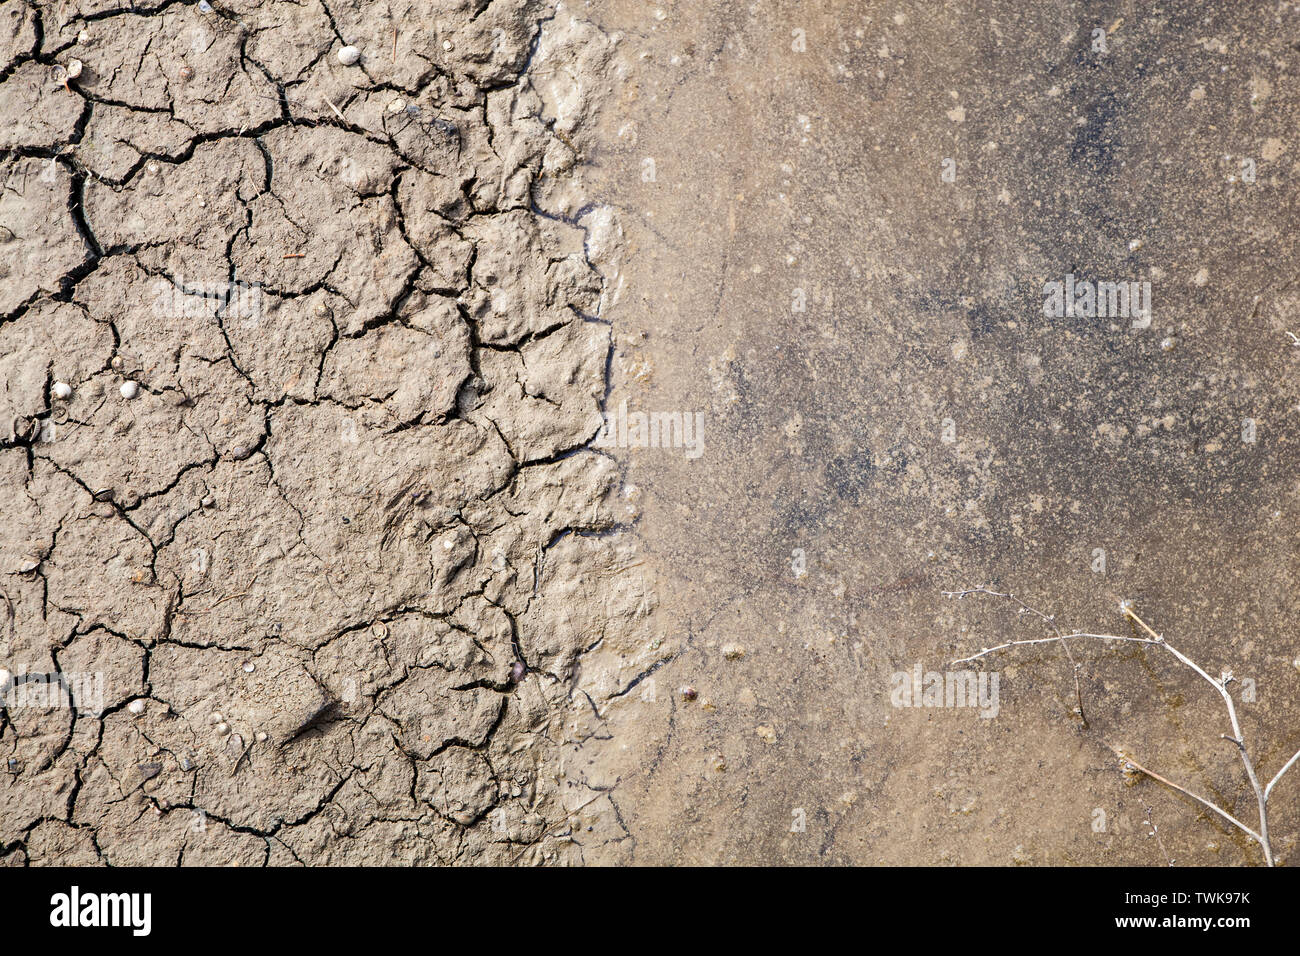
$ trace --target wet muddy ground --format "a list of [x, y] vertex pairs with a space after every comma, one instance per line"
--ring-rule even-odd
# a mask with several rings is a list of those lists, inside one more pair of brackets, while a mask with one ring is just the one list
[[[597, 170], [626, 215], [626, 296], [616, 309], [615, 406], [704, 412], [704, 451], [630, 447], [624, 453], [643, 511], [636, 535], [669, 582], [661, 590], [686, 646], [656, 677], [659, 702], [636, 701], [617, 726], [620, 810], [633, 824], [636, 862], [1240, 864], [1261, 862], [1260, 849], [1187, 799], [1123, 775], [1111, 745], [1253, 822], [1255, 805], [1214, 689], [1154, 649], [1077, 646], [1087, 729], [1076, 719], [1072, 673], [1059, 646], [1018, 649], [983, 663], [1001, 677], [996, 718], [971, 709], [893, 707], [891, 676], [1048, 631], [995, 598], [947, 599], [942, 591], [983, 584], [1014, 592], [1069, 627], [1128, 635], [1121, 599], [1213, 673], [1232, 668], [1245, 735], [1268, 777], [1298, 748], [1295, 589], [1297, 382], [1295, 255], [1296, 70], [1300, 12], [1291, 4], [1207, 9], [1203, 4], [728, 4], [593, 4], [605, 29], [625, 31], [639, 59]], [[1044, 282], [1150, 281], [1150, 319], [1044, 315]], [[1295, 780], [1272, 797], [1274, 848], [1285, 858], [1298, 837]]]

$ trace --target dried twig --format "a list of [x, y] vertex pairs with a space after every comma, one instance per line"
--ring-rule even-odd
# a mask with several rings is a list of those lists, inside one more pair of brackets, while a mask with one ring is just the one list
[[[1080, 720], [1082, 727], [1086, 729], [1088, 724], [1083, 705], [1079, 675], [1079, 667], [1067, 642], [1068, 638], [1084, 636], [1075, 634], [1065, 635], [1056, 624], [1054, 615], [1050, 616], [1032, 607], [1009, 593], [1001, 593], [981, 587], [952, 592], [944, 592], [946, 596], [961, 598], [973, 593], [982, 593], [1005, 598], [1017, 604], [1020, 608], [1020, 613], [1029, 613], [1038, 617], [1052, 629], [1065, 652], [1073, 673], [1076, 696], [1076, 713]], [[1001, 648], [991, 648], [974, 657], [953, 663], [968, 661]]]
[[[1232, 824], [1260, 844], [1268, 866], [1275, 866], [1275, 861], [1268, 830], [1267, 803], [1273, 789], [1283, 776], [1300, 758], [1300, 751], [1293, 755], [1265, 787], [1261, 787], [1254, 765], [1247, 749], [1234, 703], [1227, 687], [1235, 679], [1230, 669], [1226, 670], [1216, 679], [1197, 663], [1171, 645], [1136, 613], [1129, 602], [1120, 602], [1121, 612], [1140, 627], [1149, 637], [1077, 632], [1064, 633], [1055, 625], [1055, 617], [1043, 614], [1008, 593], [996, 592], [984, 587], [944, 592], [946, 596], [960, 598], [973, 594], [986, 594], [1007, 599], [1019, 605], [1022, 613], [1032, 613], [1049, 625], [1055, 633], [1048, 637], [1002, 643], [951, 663], [967, 663], [1013, 647], [1058, 643], [1068, 651], [1070, 640], [1091, 639], [1159, 646], [1210, 684], [1222, 698], [1233, 733], [1219, 735], [1236, 746], [1257, 802], [1259, 821], [1257, 832], [1219, 806], [1141, 765], [1130, 755], [1109, 744], [1126, 766], [1200, 803]], [[1076, 696], [1081, 717], [1083, 712], [1077, 665], [1074, 665]]]

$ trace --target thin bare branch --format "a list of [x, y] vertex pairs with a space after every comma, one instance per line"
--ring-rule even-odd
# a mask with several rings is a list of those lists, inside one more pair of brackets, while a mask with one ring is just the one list
[[1182, 787], [1139, 763], [1131, 756], [1112, 746], [1120, 758], [1144, 775], [1148, 776], [1166, 786], [1195, 800], [1214, 812], [1262, 844], [1262, 839], [1259, 833], [1208, 800]]
[[1217, 680], [1201, 666], [1169, 643], [1139, 616], [1127, 600], [1120, 603], [1121, 612], [1140, 627], [1150, 637], [1128, 636], [1082, 632], [1062, 633], [1055, 623], [1055, 616], [1046, 615], [1007, 592], [999, 592], [982, 587], [943, 592], [947, 596], [960, 599], [972, 594], [985, 594], [1006, 599], [1019, 605], [1021, 612], [1036, 615], [1055, 632], [1054, 636], [1005, 643], [983, 649], [979, 653], [952, 661], [952, 665], [972, 662], [994, 653], [1014, 647], [1061, 643], [1074, 666], [1078, 712], [1083, 718], [1083, 707], [1078, 678], [1078, 667], [1069, 651], [1069, 640], [1090, 639], [1160, 646], [1213, 687], [1223, 701], [1232, 729], [1232, 735], [1221, 734], [1222, 739], [1231, 741], [1236, 747], [1256, 798], [1259, 821], [1258, 831], [1247, 826], [1231, 814], [1206, 799], [1146, 768], [1112, 745], [1107, 744], [1131, 767], [1172, 789], [1197, 801], [1255, 839], [1261, 845], [1267, 866], [1275, 865], [1268, 829], [1267, 802], [1273, 788], [1286, 772], [1300, 760], [1300, 751], [1293, 755], [1266, 787], [1261, 787], [1254, 765], [1247, 749], [1234, 702], [1227, 686], [1235, 679], [1230, 670], [1225, 670]]
[[1012, 647], [1035, 645], [1068, 641], [1072, 639], [1092, 639], [1109, 640], [1143, 644], [1155, 644], [1159, 642], [1153, 640], [1119, 635], [1077, 632], [1073, 633], [1042, 638], [1008, 642], [988, 648], [968, 657], [951, 661], [950, 665], [965, 663], [977, 660], [990, 654]]
[[[1030, 613], [1038, 617], [1054, 631], [1058, 637], [1065, 638], [1055, 621], [1055, 615], [1049, 615], [1025, 602], [1009, 592], [1003, 593], [982, 586], [977, 588], [944, 593], [948, 596], [960, 599], [970, 594], [981, 593], [1004, 598], [1019, 605], [1020, 613]], [[1074, 657], [1069, 644], [1063, 638], [1061, 645], [1071, 666], [1076, 696], [1076, 712], [1084, 729], [1089, 726], [1083, 703], [1081, 685], [1079, 674], [1080, 666]]]
[[1268, 784], [1265, 789], [1265, 800], [1267, 800], [1272, 790], [1282, 777], [1300, 758], [1300, 751], [1297, 751]]

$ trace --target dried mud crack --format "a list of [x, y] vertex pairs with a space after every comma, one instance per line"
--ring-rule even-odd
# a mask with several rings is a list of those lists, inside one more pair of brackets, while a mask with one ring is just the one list
[[[379, 6], [357, 2], [65, 4], [0, 2], [0, 668], [0, 859], [11, 864], [293, 864], [589, 861], [627, 841], [612, 781], [589, 781], [565, 753], [601, 733], [603, 700], [589, 675], [614, 672], [603, 698], [619, 697], [666, 656], [647, 631], [655, 597], [627, 537], [618, 463], [592, 447], [607, 395], [612, 330], [601, 314], [617, 232], [612, 214], [580, 188], [583, 123], [616, 40], [545, 2], [498, 0]], [[362, 57], [345, 66], [338, 51], [355, 44]]]

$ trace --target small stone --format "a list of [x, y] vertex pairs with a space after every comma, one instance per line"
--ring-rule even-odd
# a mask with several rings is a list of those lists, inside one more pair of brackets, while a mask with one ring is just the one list
[[696, 700], [698, 696], [697, 690], [692, 686], [684, 686], [679, 689], [679, 693], [683, 700], [688, 702]]
[[179, 72], [179, 76], [181, 80], [187, 82], [193, 79], [195, 72], [190, 66], [186, 65], [181, 68]]
[[777, 736], [774, 728], [766, 725], [758, 725], [755, 730], [756, 734], [766, 743], [771, 744], [775, 743]]
[[55, 397], [61, 400], [66, 400], [71, 397], [73, 389], [69, 384], [62, 382], [56, 382], [53, 386], [53, 393]]
[[723, 655], [726, 660], [733, 661], [738, 660], [744, 657], [746, 652], [745, 648], [741, 644], [725, 644], [722, 649]]
[[41, 561], [39, 557], [32, 555], [25, 555], [20, 561], [17, 567], [18, 573], [29, 573], [37, 569], [40, 565]]
[[215, 729], [218, 735], [224, 736], [230, 733], [231, 728], [226, 722], [216, 724]]
[[6, 669], [0, 667], [0, 693], [7, 692], [12, 685], [13, 677], [12, 673]]
[[102, 487], [92, 491], [92, 497], [97, 501], [107, 501], [112, 499], [113, 495], [113, 489], [110, 487]]
[[360, 60], [361, 52], [357, 46], [348, 45], [341, 48], [337, 54], [338, 61], [345, 66], [351, 66], [356, 64]]
[[204, 496], [201, 500], [200, 504], [206, 508], [212, 508], [215, 503], [215, 498], [210, 494]]
[[129, 400], [133, 399], [139, 394], [139, 387], [137, 383], [131, 380], [126, 380], [121, 386], [119, 391], [122, 397]]
[[146, 701], [138, 698], [131, 701], [127, 706], [128, 712], [134, 716], [141, 716], [145, 713], [146, 707]]
[[517, 661], [512, 664], [511, 673], [511, 679], [514, 683], [518, 683], [522, 681], [527, 672], [527, 667], [522, 661]]
[[211, 4], [208, 0], [201, 0], [198, 4], [198, 8], [200, 12], [207, 13], [213, 12], [213, 8]]
[[391, 101], [388, 106], [389, 112], [394, 114], [403, 112], [405, 108], [405, 101], [399, 98]]
[[443, 40], [442, 47], [444, 51], [448, 52], [452, 51], [454, 47], [452, 41], [448, 40]]
[[257, 742], [264, 742], [268, 739], [268, 735], [264, 732], [260, 731], [256, 733], [255, 738]]
[[252, 661], [248, 661], [244, 663], [242, 668], [245, 673], [252, 673], [255, 671], [256, 667], [255, 663]]
[[1171, 351], [1175, 348], [1177, 343], [1175, 338], [1170, 337], [1165, 337], [1160, 343], [1161, 350], [1167, 352]]
[[81, 75], [83, 68], [83, 63], [78, 59], [71, 59], [65, 67], [67, 79], [75, 79]]

